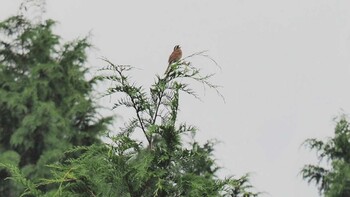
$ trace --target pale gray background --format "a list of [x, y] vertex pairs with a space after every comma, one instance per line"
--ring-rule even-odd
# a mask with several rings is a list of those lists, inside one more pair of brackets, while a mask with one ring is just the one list
[[[49, 0], [47, 4], [47, 13], [44, 17], [50, 17], [60, 22], [56, 27], [56, 32], [66, 40], [84, 36], [91, 32], [91, 40], [98, 50], [91, 50], [89, 66], [96, 68], [104, 64], [97, 58], [104, 56], [118, 64], [131, 64], [141, 69], [134, 71], [135, 78], [139, 83], [147, 85], [153, 82], [155, 73], [163, 74], [169, 54], [175, 44], [180, 44], [185, 55], [208, 49], [210, 55], [222, 66], [222, 71], [205, 59], [197, 58], [190, 59], [193, 63], [200, 65], [204, 72], [218, 72], [214, 82], [223, 85], [222, 92], [226, 98], [226, 104], [212, 91], [208, 90], [204, 92], [201, 86], [196, 85], [204, 102], [199, 102], [185, 95], [181, 109], [181, 119], [198, 126], [200, 130], [197, 137], [203, 142], [207, 139], [215, 138], [223, 142], [216, 147], [216, 156], [220, 165], [226, 168], [220, 172], [221, 176], [230, 174], [241, 175], [247, 172], [252, 172], [251, 182], [258, 190], [268, 192], [262, 196], [285, 197], [314, 197], [319, 196], [315, 186], [306, 184], [298, 173], [304, 164], [315, 161], [315, 154], [299, 146], [305, 139], [311, 137], [324, 138], [333, 134], [334, 123], [332, 119], [343, 111], [350, 112], [350, 1], [346, 0], [235, 0], [215, 1], [203, 0], [145, 1]], [[0, 20], [17, 12], [20, 0], [0, 0]], [[103, 102], [107, 107], [112, 104], [107, 100]]]

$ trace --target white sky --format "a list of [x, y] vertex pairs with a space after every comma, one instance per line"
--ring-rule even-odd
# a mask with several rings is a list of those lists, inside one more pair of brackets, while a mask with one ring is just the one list
[[[225, 168], [220, 175], [252, 173], [251, 182], [258, 190], [268, 192], [261, 196], [284, 197], [314, 197], [319, 196], [315, 186], [307, 184], [298, 174], [303, 165], [315, 161], [315, 154], [299, 146], [307, 138], [314, 137], [322, 139], [333, 134], [334, 123], [332, 119], [343, 111], [350, 112], [350, 0], [225, 0], [220, 1], [200, 0], [188, 0], [166, 1], [162, 0], [132, 1], [62, 0], [58, 1], [48, 0], [46, 17], [59, 21], [55, 32], [67, 40], [85, 36], [91, 31], [91, 41], [99, 49], [91, 52], [89, 65], [97, 67], [103, 64], [97, 57], [106, 57], [116, 64], [131, 64], [141, 69], [134, 72], [135, 78], [139, 83], [148, 85], [154, 81], [154, 73], [162, 74], [166, 68], [168, 57], [176, 43], [181, 45], [185, 56], [198, 51], [209, 50], [209, 54], [222, 66], [222, 72], [208, 61], [194, 57], [192, 61], [208, 72], [219, 72], [213, 82], [225, 86], [221, 89], [226, 99], [226, 104], [212, 91], [207, 90], [204, 95], [201, 86], [197, 86], [203, 97], [203, 103], [187, 96], [183, 97], [181, 109], [181, 119], [198, 126], [200, 130], [197, 137], [202, 141], [215, 138], [222, 142], [216, 148], [216, 156], [220, 165]], [[0, 20], [16, 13], [20, 0], [0, 0]]]

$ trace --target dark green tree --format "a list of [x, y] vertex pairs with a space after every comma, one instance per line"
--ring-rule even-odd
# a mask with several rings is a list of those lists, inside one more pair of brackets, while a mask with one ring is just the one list
[[327, 166], [317, 165], [305, 165], [301, 172], [304, 179], [308, 180], [308, 182], [315, 182], [318, 186], [319, 192], [323, 194], [327, 197], [346, 197], [350, 196], [350, 136], [349, 123], [345, 116], [342, 116], [337, 123], [335, 129], [335, 133], [334, 137], [327, 140], [328, 141], [323, 141], [315, 139], [309, 139], [304, 142], [309, 148], [317, 151], [320, 163], [326, 159]]
[[[26, 194], [38, 196], [128, 196], [132, 197], [149, 196], [218, 196], [249, 197], [258, 196], [258, 193], [252, 192], [247, 175], [239, 178], [229, 177], [222, 179], [216, 176], [216, 172], [220, 169], [216, 164], [213, 157], [214, 143], [210, 141], [202, 145], [192, 138], [191, 142], [185, 143], [183, 137], [187, 135], [193, 137], [197, 130], [194, 126], [178, 122], [179, 101], [182, 94], [186, 93], [198, 97], [186, 81], [196, 81], [216, 90], [217, 86], [210, 83], [209, 79], [212, 75], [200, 76], [200, 70], [194, 67], [188, 62], [179, 62], [172, 64], [170, 70], [165, 77], [157, 76], [155, 82], [148, 91], [131, 80], [129, 72], [133, 67], [122, 65], [115, 65], [107, 60], [108, 66], [102, 69], [103, 74], [100, 78], [110, 80], [115, 84], [107, 90], [107, 95], [116, 94], [117, 98], [114, 109], [131, 109], [135, 114], [117, 134], [109, 137], [110, 143], [76, 147], [65, 153], [65, 158], [58, 164], [51, 165], [53, 178], [42, 180], [38, 185], [27, 179], [15, 168], [7, 166], [12, 175], [12, 179], [23, 184], [26, 189]], [[47, 192], [40, 189], [41, 185], [54, 186], [58, 189]], [[141, 134], [145, 139], [143, 140], [134, 137]], [[78, 157], [74, 157], [76, 152], [83, 153]]]
[[[86, 80], [87, 69], [83, 67], [87, 59], [86, 52], [90, 45], [86, 38], [62, 44], [60, 37], [51, 32], [55, 22], [50, 19], [38, 24], [34, 24], [22, 16], [14, 16], [0, 22], [0, 162], [4, 165], [9, 165], [20, 168], [19, 172], [29, 179], [44, 178], [50, 178], [49, 170], [45, 165], [57, 162], [64, 151], [75, 146], [87, 146], [101, 143], [99, 136], [106, 130], [107, 125], [111, 118], [102, 118], [96, 111], [96, 106], [91, 95], [94, 85], [98, 79]], [[18, 196], [23, 188], [8, 180], [4, 180], [10, 173], [0, 166], [0, 196]], [[39, 188], [43, 191], [50, 190], [49, 186], [43, 185]]]

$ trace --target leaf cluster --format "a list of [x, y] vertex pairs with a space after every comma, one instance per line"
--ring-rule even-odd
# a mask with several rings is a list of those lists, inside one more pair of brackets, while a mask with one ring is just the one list
[[323, 141], [315, 139], [309, 139], [304, 142], [309, 148], [317, 151], [319, 160], [320, 162], [326, 160], [331, 166], [328, 168], [318, 165], [305, 165], [302, 170], [301, 173], [304, 179], [305, 179], [309, 182], [315, 182], [319, 189], [320, 193], [324, 193], [328, 197], [343, 197], [350, 195], [350, 136], [349, 123], [345, 116], [342, 116], [338, 121], [335, 128], [335, 133], [334, 137], [327, 140], [328, 141]]
[[[39, 24], [33, 24], [22, 16], [14, 16], [0, 22], [0, 151], [1, 163], [19, 167], [26, 178], [49, 177], [49, 170], [44, 166], [50, 163], [57, 162], [66, 149], [79, 145], [89, 145], [100, 142], [99, 136], [103, 133], [111, 119], [110, 117], [104, 118], [97, 114], [96, 106], [91, 95], [96, 79], [88, 81], [84, 78], [87, 70], [83, 68], [87, 58], [86, 51], [90, 46], [87, 38], [79, 39], [71, 42], [61, 43], [61, 38], [53, 33], [52, 29], [55, 24], [54, 20], [47, 20]], [[9, 175], [5, 170], [0, 170], [0, 196], [17, 196], [18, 188], [8, 181], [2, 180]]]
[[[176, 62], [164, 77], [157, 76], [154, 84], [150, 87], [148, 92], [142, 87], [135, 84], [128, 73], [133, 67], [126, 65], [116, 65], [104, 58], [108, 65], [101, 70], [108, 73], [98, 78], [110, 80], [114, 83], [107, 91], [106, 95], [117, 94], [118, 98], [113, 108], [118, 109], [122, 106], [131, 109], [135, 115], [118, 134], [109, 137], [112, 143], [96, 146], [87, 147], [82, 156], [72, 160], [67, 160], [65, 165], [57, 167], [59, 171], [56, 181], [46, 180], [47, 184], [55, 183], [60, 184], [60, 195], [77, 196], [110, 196], [114, 195], [121, 196], [170, 196], [257, 196], [258, 194], [251, 191], [247, 175], [237, 179], [231, 177], [221, 180], [216, 176], [216, 172], [220, 169], [213, 158], [214, 143], [210, 141], [202, 145], [194, 140], [188, 144], [182, 144], [181, 137], [189, 133], [195, 135], [196, 127], [182, 123], [178, 123], [177, 118], [179, 106], [180, 93], [185, 93], [197, 97], [196, 92], [189, 88], [189, 84], [183, 83], [181, 79], [187, 78], [205, 84], [211, 84], [209, 80], [211, 75], [199, 77], [199, 70], [192, 66], [187, 62]], [[136, 131], [143, 135], [145, 140], [138, 140], [132, 137]], [[208, 87], [218, 87], [213, 84]]]
[[[147, 196], [222, 196], [245, 197], [257, 196], [249, 182], [248, 175], [238, 178], [231, 176], [222, 180], [215, 175], [219, 169], [215, 161], [213, 153], [215, 142], [209, 141], [202, 145], [194, 139], [196, 127], [178, 121], [180, 98], [184, 93], [200, 99], [196, 92], [189, 84], [196, 82], [214, 90], [221, 96], [217, 85], [211, 83], [212, 74], [202, 76], [199, 68], [184, 59], [171, 65], [165, 76], [156, 76], [154, 84], [147, 89], [133, 81], [129, 73], [133, 68], [127, 65], [116, 65], [104, 58], [107, 66], [101, 69], [102, 75], [86, 82], [84, 75], [87, 70], [81, 68], [86, 60], [86, 50], [90, 45], [86, 38], [63, 44], [60, 43], [60, 38], [51, 31], [54, 21], [50, 20], [34, 25], [22, 17], [17, 16], [0, 23], [0, 30], [4, 37], [0, 44], [0, 128], [0, 149], [1, 153], [0, 177], [11, 176], [11, 187], [21, 191], [22, 196], [128, 196], [132, 197]], [[134, 115], [120, 131], [108, 133], [109, 143], [101, 143], [98, 137], [105, 129], [110, 119], [97, 117], [93, 100], [90, 95], [93, 84], [100, 80], [108, 80], [113, 83], [105, 95], [118, 95], [113, 108], [118, 111], [123, 107], [133, 111]], [[189, 134], [194, 138], [188, 143], [184, 143], [183, 138]], [[10, 191], [3, 191], [6, 196], [16, 196]], [[143, 135], [143, 140], [136, 139], [134, 135]], [[194, 54], [205, 56], [204, 51]]]

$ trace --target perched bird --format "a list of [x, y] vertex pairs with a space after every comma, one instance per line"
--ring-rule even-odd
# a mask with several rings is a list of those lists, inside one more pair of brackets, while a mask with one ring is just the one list
[[180, 60], [182, 56], [182, 51], [179, 45], [176, 45], [174, 48], [173, 52], [172, 53], [169, 57], [168, 62], [169, 64], [166, 71], [165, 70], [165, 74], [168, 74], [169, 70], [170, 72], [171, 64], [172, 64]]

